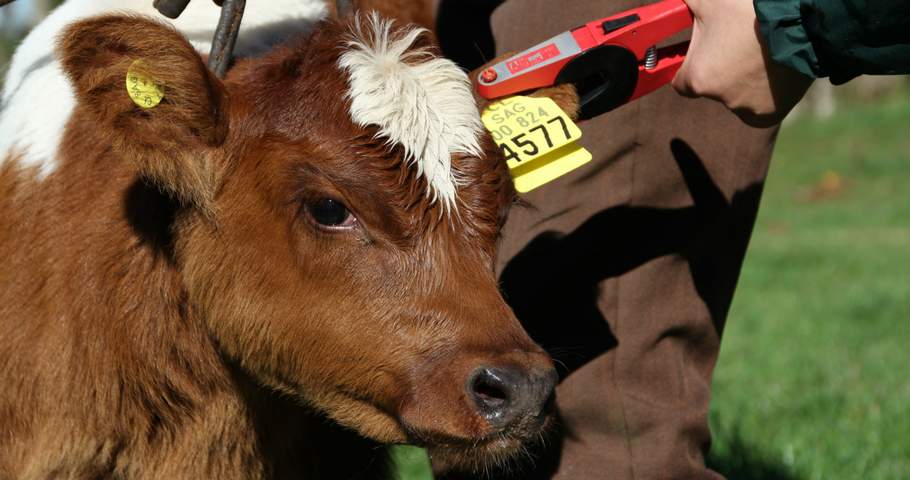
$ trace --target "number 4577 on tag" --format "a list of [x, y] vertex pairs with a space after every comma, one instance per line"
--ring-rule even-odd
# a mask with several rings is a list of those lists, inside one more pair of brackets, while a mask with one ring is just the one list
[[483, 123], [503, 151], [517, 188], [521, 192], [527, 192], [556, 178], [590, 161], [592, 156], [575, 141], [581, 137], [581, 131], [561, 109], [550, 98], [535, 98], [515, 96], [497, 102], [489, 106], [482, 116]]

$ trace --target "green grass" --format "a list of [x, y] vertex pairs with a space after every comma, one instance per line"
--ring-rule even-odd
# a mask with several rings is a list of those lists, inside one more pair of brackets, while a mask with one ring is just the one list
[[760, 213], [728, 321], [714, 382], [711, 421], [715, 439], [710, 463], [731, 479], [910, 479], [910, 256], [910, 95], [906, 89], [875, 105], [841, 104], [837, 113], [827, 120], [798, 119], [785, 125], [780, 133]]
[[406, 446], [393, 446], [391, 449], [391, 456], [392, 460], [396, 466], [397, 474], [395, 480], [428, 480], [433, 478], [432, 471], [429, 463], [429, 459], [425, 450], [416, 447]]

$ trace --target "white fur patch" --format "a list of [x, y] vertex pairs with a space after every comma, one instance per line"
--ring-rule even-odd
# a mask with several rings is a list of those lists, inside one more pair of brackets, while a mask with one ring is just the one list
[[[29, 34], [16, 51], [6, 77], [0, 105], [0, 164], [17, 155], [23, 167], [37, 167], [44, 178], [56, 170], [60, 161], [59, 151], [65, 126], [74, 110], [77, 100], [54, 52], [57, 36], [66, 25], [85, 17], [117, 12], [147, 15], [171, 23], [186, 36], [200, 53], [208, 54], [221, 9], [209, 0], [193, 0], [177, 20], [169, 20], [154, 9], [152, 0], [67, 0]], [[321, 0], [248, 0], [234, 52], [240, 56], [252, 56], [266, 52], [293, 33], [305, 33], [329, 12]]]
[[457, 180], [451, 166], [451, 156], [457, 152], [480, 156], [479, 138], [483, 128], [466, 74], [450, 60], [436, 57], [425, 50], [408, 50], [424, 29], [411, 29], [403, 35], [393, 32], [391, 22], [382, 20], [374, 14], [363, 25], [358, 21], [347, 45], [351, 48], [340, 57], [339, 66], [349, 74], [352, 119], [361, 126], [375, 125], [380, 128], [379, 135], [388, 138], [388, 142], [403, 145], [408, 163], [417, 165], [418, 175], [425, 175], [429, 185], [428, 195], [441, 201], [447, 211], [455, 206]]

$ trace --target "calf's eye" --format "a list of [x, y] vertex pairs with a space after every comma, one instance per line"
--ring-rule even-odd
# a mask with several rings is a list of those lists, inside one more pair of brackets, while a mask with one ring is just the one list
[[346, 207], [341, 202], [330, 199], [321, 199], [310, 204], [308, 210], [313, 219], [318, 223], [325, 226], [335, 227], [352, 226], [354, 221], [354, 217]]

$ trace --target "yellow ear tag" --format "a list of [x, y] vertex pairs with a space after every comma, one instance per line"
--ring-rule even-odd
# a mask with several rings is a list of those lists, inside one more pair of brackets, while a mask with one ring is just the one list
[[559, 177], [590, 161], [593, 156], [576, 142], [582, 135], [580, 130], [570, 118], [549, 98], [533, 98], [522, 96], [516, 96], [501, 100], [489, 106], [482, 116], [482, 121], [504, 153], [517, 190], [521, 192], [527, 192]]
[[156, 106], [163, 99], [165, 82], [153, 78], [142, 72], [148, 69], [148, 64], [141, 60], [136, 60], [131, 65], [128, 70], [126, 78], [126, 86], [129, 94], [135, 104], [143, 108], [151, 108]]

